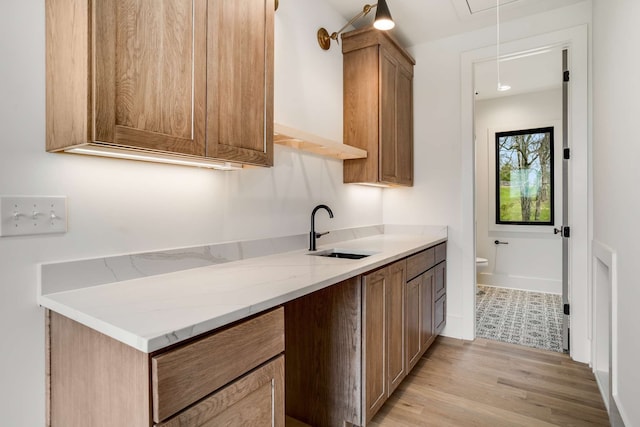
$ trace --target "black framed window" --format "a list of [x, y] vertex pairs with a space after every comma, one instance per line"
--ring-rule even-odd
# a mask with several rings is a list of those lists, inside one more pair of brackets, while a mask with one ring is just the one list
[[554, 127], [549, 127], [495, 133], [496, 155], [496, 224], [531, 225], [554, 225]]

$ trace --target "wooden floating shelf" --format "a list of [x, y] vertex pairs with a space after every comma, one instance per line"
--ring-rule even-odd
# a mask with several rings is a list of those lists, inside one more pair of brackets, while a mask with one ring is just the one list
[[362, 149], [340, 143], [292, 128], [274, 123], [274, 143], [309, 152], [314, 154], [343, 160], [346, 159], [358, 159], [367, 157], [367, 151]]

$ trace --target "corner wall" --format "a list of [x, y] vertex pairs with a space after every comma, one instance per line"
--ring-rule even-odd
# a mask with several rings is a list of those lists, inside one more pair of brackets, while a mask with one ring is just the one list
[[640, 239], [640, 226], [638, 220], [640, 205], [637, 186], [640, 181], [640, 169], [637, 164], [640, 157], [640, 139], [638, 129], [638, 120], [640, 116], [640, 57], [637, 53], [637, 42], [640, 38], [640, 3], [636, 0], [594, 0], [593, 6], [593, 169], [594, 241], [611, 249], [616, 258], [615, 269], [612, 273], [614, 290], [612, 313], [612, 324], [618, 325], [611, 339], [614, 344], [613, 353], [612, 391], [615, 403], [627, 427], [640, 425], [640, 370], [638, 366], [638, 358], [640, 354], [640, 341], [637, 334], [640, 321], [640, 286], [638, 282], [638, 243]]
[[[248, 239], [308, 233], [310, 210], [320, 201], [332, 207], [335, 218], [318, 217], [319, 228], [334, 229], [382, 223], [382, 190], [342, 184], [342, 162], [309, 155], [279, 146], [275, 147], [275, 167], [270, 169], [257, 168], [228, 172], [74, 155], [45, 153], [45, 71], [44, 0], [8, 0], [0, 2], [0, 119], [2, 126], [0, 165], [0, 195], [64, 195], [68, 197], [69, 231], [63, 235], [0, 238], [0, 322], [3, 326], [3, 342], [0, 354], [0, 424], [10, 426], [43, 426], [45, 417], [44, 330], [43, 310], [36, 305], [37, 263], [198, 245], [231, 240]], [[342, 141], [342, 54], [336, 46], [326, 53], [317, 46], [315, 29], [319, 27], [340, 28], [345, 20], [323, 2], [296, 0], [281, 3], [276, 15], [275, 54], [275, 121], [332, 139]]]

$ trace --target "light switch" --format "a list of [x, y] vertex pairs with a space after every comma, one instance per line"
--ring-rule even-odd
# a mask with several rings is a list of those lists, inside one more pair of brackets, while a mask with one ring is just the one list
[[67, 230], [67, 220], [66, 197], [36, 196], [0, 196], [0, 236], [5, 237], [9, 236], [30, 235], [57, 233], [65, 233]]

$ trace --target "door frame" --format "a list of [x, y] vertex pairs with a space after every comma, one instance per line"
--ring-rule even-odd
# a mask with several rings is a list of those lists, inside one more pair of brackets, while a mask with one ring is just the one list
[[[569, 96], [569, 143], [571, 147], [571, 170], [569, 178], [569, 206], [571, 232], [569, 268], [569, 296], [572, 322], [570, 342], [571, 346], [570, 355], [574, 360], [589, 363], [591, 355], [591, 267], [592, 214], [591, 193], [591, 142], [589, 129], [588, 52], [588, 25], [583, 25], [500, 44], [503, 55], [510, 55], [550, 47], [569, 47], [569, 65], [571, 72], [571, 84]], [[475, 340], [475, 290], [476, 284], [475, 247], [476, 241], [475, 218], [475, 155], [474, 132], [474, 64], [495, 57], [495, 45], [461, 53], [461, 107], [462, 219], [462, 239], [461, 243], [462, 263], [462, 339]]]

